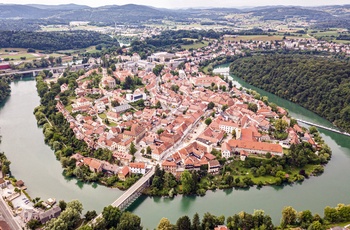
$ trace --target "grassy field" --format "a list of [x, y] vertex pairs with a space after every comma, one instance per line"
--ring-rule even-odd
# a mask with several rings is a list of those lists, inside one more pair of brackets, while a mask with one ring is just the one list
[[262, 35], [243, 35], [245, 36], [229, 37], [225, 38], [225, 40], [234, 41], [241, 41], [239, 40], [246, 41], [254, 40], [257, 41], [265, 41], [278, 40], [282, 40], [283, 38], [283, 36], [279, 36], [273, 35], [274, 36]]
[[200, 42], [195, 42], [194, 44], [188, 45], [183, 45], [181, 46], [182, 48], [187, 50], [192, 49], [197, 49], [208, 46], [208, 41], [204, 41]]
[[331, 40], [336, 43], [350, 44], [350, 40]]
[[[0, 58], [6, 59], [7, 58], [13, 61], [20, 61], [22, 56], [23, 57], [27, 58], [24, 60], [32, 60], [38, 58], [44, 57], [46, 56], [45, 54], [35, 53], [27, 53], [27, 49], [19, 48], [1, 48], [0, 51]], [[18, 51], [16, 52], [9, 52], [11, 51]], [[39, 50], [36, 52], [40, 52]]]

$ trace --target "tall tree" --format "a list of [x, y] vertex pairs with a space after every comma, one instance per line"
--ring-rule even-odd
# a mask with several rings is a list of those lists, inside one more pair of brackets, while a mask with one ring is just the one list
[[190, 230], [191, 228], [191, 222], [189, 217], [187, 216], [183, 216], [179, 218], [176, 223], [177, 230]]

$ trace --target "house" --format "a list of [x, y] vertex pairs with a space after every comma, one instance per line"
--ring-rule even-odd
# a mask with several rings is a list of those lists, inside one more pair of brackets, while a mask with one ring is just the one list
[[120, 170], [118, 174], [118, 178], [123, 181], [125, 181], [129, 174], [129, 167], [127, 166], [125, 166], [121, 169], [123, 170]]
[[46, 211], [39, 214], [39, 218], [41, 223], [44, 224], [53, 218], [57, 218], [60, 214], [61, 212], [61, 208], [58, 206], [54, 206], [54, 207]]
[[114, 152], [113, 155], [113, 157], [120, 161], [121, 164], [125, 165], [129, 165], [130, 162], [132, 158], [132, 155], [127, 153], [119, 152]]
[[218, 160], [212, 160], [208, 162], [208, 173], [213, 174], [218, 174], [221, 166]]
[[102, 163], [100, 161], [93, 159], [90, 162], [89, 166], [88, 164], [90, 171], [97, 173], [100, 172], [102, 172]]
[[143, 174], [143, 176], [146, 172], [146, 163], [142, 162], [137, 162], [139, 163], [130, 163], [129, 165], [131, 173], [136, 174]]
[[231, 151], [235, 152], [239, 152], [243, 150], [251, 154], [265, 154], [269, 152], [273, 155], [283, 156], [283, 150], [282, 145], [263, 142], [250, 141], [238, 140], [229, 140], [228, 143], [231, 148]]
[[171, 173], [175, 175], [176, 173], [177, 165], [174, 161], [170, 161], [164, 160], [166, 161], [163, 161], [162, 165], [162, 169], [166, 172], [167, 172]]
[[62, 93], [69, 89], [68, 85], [65, 83], [61, 85], [60, 88], [60, 89]]

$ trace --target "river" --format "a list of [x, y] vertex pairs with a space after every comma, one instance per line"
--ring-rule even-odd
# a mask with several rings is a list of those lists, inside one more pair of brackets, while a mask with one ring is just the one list
[[16, 81], [11, 83], [11, 95], [0, 108], [0, 133], [2, 136], [2, 142], [0, 146], [0, 151], [4, 151], [9, 160], [12, 162], [10, 166], [12, 174], [18, 179], [22, 179], [28, 188], [28, 192], [32, 198], [39, 197], [43, 199], [54, 198], [58, 200], [63, 199], [67, 201], [78, 199], [83, 203], [85, 210], [93, 210], [100, 211], [109, 203], [111, 203], [123, 192], [117, 189], [112, 189], [94, 184], [85, 184], [73, 179], [65, 178], [62, 174], [63, 171], [59, 161], [57, 161], [53, 152], [48, 145], [44, 144], [44, 136], [41, 128], [37, 127], [35, 118], [33, 114], [34, 108], [40, 104], [40, 99], [36, 92], [35, 81], [27, 78], [24, 80]]
[[[346, 174], [349, 170], [350, 160], [350, 138], [330, 131], [320, 130], [323, 138], [333, 151], [333, 156], [322, 175], [318, 177], [313, 177], [300, 184], [294, 184], [283, 187], [264, 187], [260, 189], [252, 188], [248, 190], [239, 190], [233, 189], [222, 191], [208, 191], [204, 197], [187, 196], [177, 196], [173, 199], [165, 198], [155, 198], [142, 196], [128, 209], [142, 218], [142, 223], [145, 228], [153, 229], [162, 217], [167, 217], [173, 224], [180, 216], [187, 215], [191, 218], [197, 211], [201, 216], [206, 212], [211, 212], [212, 214], [230, 216], [243, 210], [251, 213], [256, 209], [264, 209], [273, 219], [274, 223], [278, 224], [283, 206], [290, 205], [299, 210], [309, 209], [315, 213], [323, 214], [323, 208], [328, 205], [335, 206], [339, 203], [350, 204], [350, 180]], [[63, 199], [67, 201], [78, 198], [83, 204], [86, 211], [91, 210], [101, 211], [103, 207], [111, 203], [121, 194], [120, 190], [107, 188], [94, 184], [79, 184], [75, 179], [69, 180], [62, 175], [62, 169], [59, 162], [55, 158], [53, 151], [45, 144], [42, 130], [36, 126], [36, 121], [32, 111], [39, 103], [39, 98], [36, 93], [35, 80], [22, 80], [11, 83], [12, 94], [4, 104], [0, 106], [0, 133], [3, 137], [0, 150], [5, 152], [8, 157], [12, 162], [11, 169], [16, 178], [24, 180], [31, 196], [35, 197]], [[294, 117], [331, 127], [330, 123], [311, 112], [299, 106], [251, 86], [233, 76], [235, 84], [258, 91], [261, 95], [268, 96], [270, 101], [287, 108]]]

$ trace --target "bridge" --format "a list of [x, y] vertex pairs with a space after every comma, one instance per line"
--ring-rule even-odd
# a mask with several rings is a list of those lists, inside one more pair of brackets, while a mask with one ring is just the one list
[[[44, 70], [48, 70], [53, 73], [62, 73], [69, 67], [67, 66], [60, 66], [56, 67], [52, 67], [33, 69], [21, 71], [12, 71], [5, 73], [0, 74], [0, 78], [2, 76], [10, 76], [28, 74], [32, 74], [34, 78], [38, 73], [39, 73]], [[69, 68], [82, 69], [90, 64], [81, 64], [79, 65], [73, 65]]]
[[[155, 171], [155, 167], [151, 167], [153, 168], [150, 170], [134, 184], [127, 190], [116, 200], [111, 204], [114, 207], [118, 207], [120, 210], [124, 210], [130, 205], [140, 196], [142, 191], [149, 186], [150, 180], [153, 175], [154, 175]], [[100, 214], [92, 220], [92, 223], [95, 223], [97, 219], [102, 217], [102, 214]]]
[[339, 130], [332, 128], [327, 127], [317, 124], [307, 121], [300, 119], [295, 119], [299, 122], [313, 126], [323, 129], [334, 132], [340, 134], [347, 136], [350, 136], [350, 134], [345, 132], [343, 132]]

